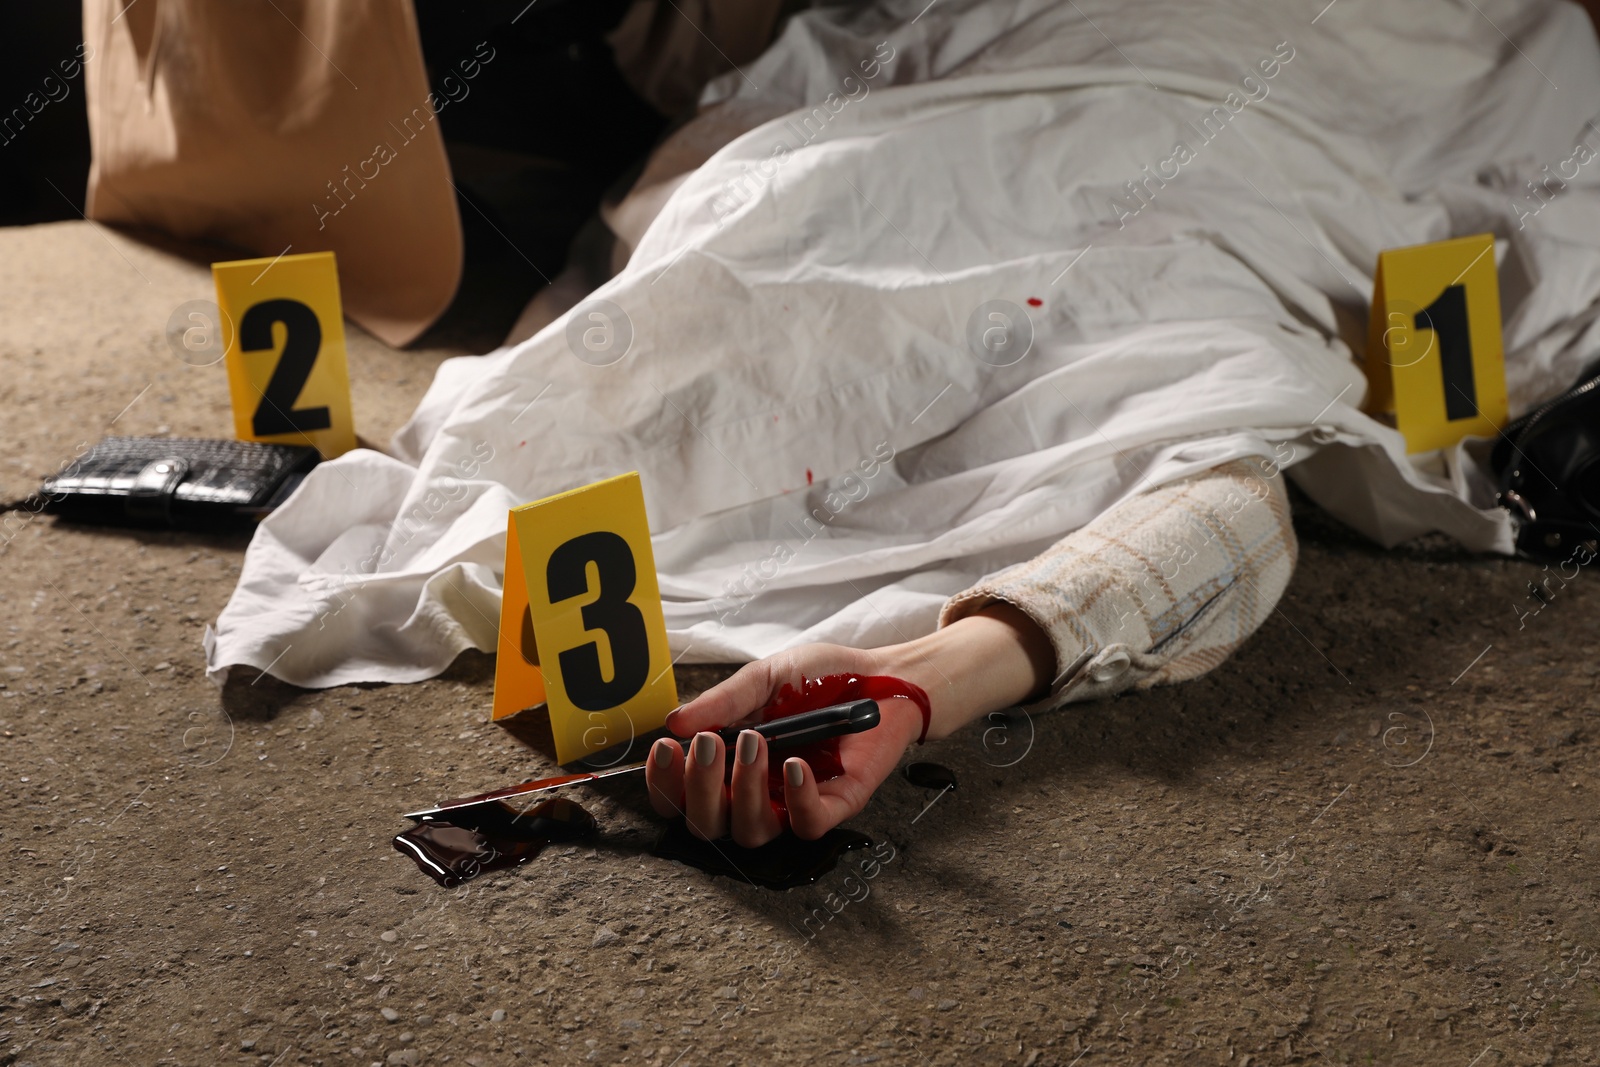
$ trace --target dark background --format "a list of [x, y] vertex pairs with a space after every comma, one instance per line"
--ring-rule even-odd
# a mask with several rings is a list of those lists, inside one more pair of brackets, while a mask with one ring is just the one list
[[0, 0], [0, 24], [8, 28], [0, 38], [0, 119], [10, 115], [14, 107], [31, 116], [26, 126], [9, 143], [0, 143], [0, 225], [14, 225], [77, 218], [82, 214], [90, 157], [83, 75], [69, 82], [70, 93], [64, 100], [50, 102], [35, 116], [22, 103], [30, 92], [44, 96], [42, 85], [48, 75], [60, 76], [59, 62], [75, 57], [82, 38], [81, 5], [71, 0]]
[[[461, 214], [469, 263], [526, 268], [528, 258], [557, 270], [578, 227], [593, 214], [605, 189], [628, 178], [668, 123], [633, 92], [619, 74], [604, 36], [623, 16], [629, 0], [517, 0], [415, 0], [425, 57], [434, 87], [485, 41], [505, 59], [483, 67], [470, 94], [440, 119], [464, 198]], [[90, 157], [84, 76], [69, 81], [69, 95], [33, 114], [22, 104], [31, 92], [44, 98], [43, 81], [76, 53], [82, 39], [81, 5], [73, 0], [0, 0], [0, 24], [9, 28], [0, 40], [0, 120], [19, 108], [29, 119], [18, 134], [0, 146], [0, 226], [78, 219], [83, 213]], [[493, 149], [499, 167], [486, 172], [481, 157], [459, 158], [464, 148]]]

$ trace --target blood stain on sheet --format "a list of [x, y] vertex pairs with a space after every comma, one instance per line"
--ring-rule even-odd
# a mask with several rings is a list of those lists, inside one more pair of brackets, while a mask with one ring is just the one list
[[1043, 301], [1039, 298], [1031, 297], [1026, 301], [1029, 306], [1036, 307], [1042, 306]]
[[808, 486], [812, 485], [814, 481], [813, 471], [807, 467], [805, 474], [806, 474], [806, 481]]

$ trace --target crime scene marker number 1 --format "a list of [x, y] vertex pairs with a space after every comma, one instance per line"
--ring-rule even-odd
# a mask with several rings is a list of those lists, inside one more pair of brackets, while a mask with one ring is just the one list
[[1391, 414], [1411, 453], [1450, 447], [1468, 435], [1494, 436], [1508, 415], [1498, 284], [1491, 235], [1485, 234], [1381, 252], [1377, 266], [1367, 348], [1368, 412]]

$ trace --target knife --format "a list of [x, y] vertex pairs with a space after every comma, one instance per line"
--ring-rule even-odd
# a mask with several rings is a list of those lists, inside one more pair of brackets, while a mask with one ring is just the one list
[[[733, 725], [715, 731], [726, 743], [730, 754], [740, 732], [750, 728], [765, 737], [771, 750], [791, 749], [836, 737], [865, 731], [878, 726], [880, 715], [876, 700], [862, 699], [780, 718], [754, 725]], [[442, 802], [432, 808], [406, 813], [402, 817], [419, 822], [452, 811], [571, 785], [595, 782], [644, 770], [648, 761], [603, 770], [543, 778], [485, 793]]]

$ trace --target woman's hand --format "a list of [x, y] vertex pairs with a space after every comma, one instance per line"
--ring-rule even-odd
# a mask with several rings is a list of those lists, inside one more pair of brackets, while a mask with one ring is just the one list
[[[652, 748], [646, 777], [655, 810], [668, 817], [683, 814], [692, 833], [710, 840], [730, 834], [743, 847], [757, 847], [777, 837], [784, 822], [769, 798], [769, 756], [766, 739], [752, 730], [742, 731], [736, 744], [731, 784], [725, 784], [726, 746], [714, 730], [732, 723], [761, 721], [753, 714], [772, 702], [785, 684], [801, 689], [802, 679], [849, 673], [864, 675], [884, 673], [881, 652], [818, 644], [802, 646], [748, 665], [667, 717], [668, 728], [682, 737], [694, 736], [687, 749], [674, 739], [660, 739]], [[897, 698], [879, 701], [880, 723], [872, 729], [838, 739], [843, 775], [820, 783], [805, 760], [794, 756], [784, 761], [783, 788], [789, 823], [800, 838], [813, 839], [860, 811], [922, 730], [922, 714], [912, 701]]]
[[[729, 724], [760, 721], [756, 713], [774, 700], [785, 683], [801, 689], [803, 679], [837, 674], [886, 675], [912, 682], [928, 692], [933, 711], [927, 737], [939, 739], [980, 715], [1015, 705], [1043, 688], [1052, 676], [1055, 654], [1047, 636], [1018, 609], [997, 603], [927, 636], [873, 651], [819, 644], [802, 646], [744, 666], [736, 674], [667, 716], [667, 727], [681, 738], [694, 738], [686, 747], [670, 737], [657, 741], [650, 752], [647, 779], [652, 805], [665, 817], [685, 816], [690, 831], [709, 840], [730, 834], [740, 846], [757, 847], [775, 838], [783, 830], [783, 817], [775, 810], [768, 793], [769, 756], [765, 739], [751, 730], [742, 731], [736, 744], [731, 783], [725, 783], [726, 745], [714, 731]], [[784, 761], [783, 786], [788, 822], [798, 836], [812, 840], [859, 812], [923, 730], [922, 713], [910, 699], [879, 700], [880, 722], [876, 728], [838, 739], [843, 775], [820, 783], [805, 760], [793, 756]]]

